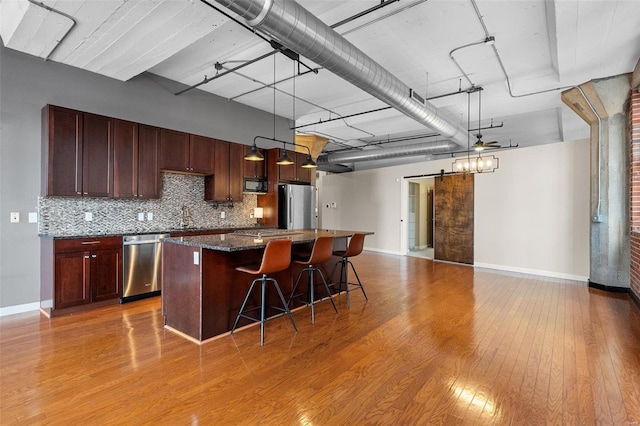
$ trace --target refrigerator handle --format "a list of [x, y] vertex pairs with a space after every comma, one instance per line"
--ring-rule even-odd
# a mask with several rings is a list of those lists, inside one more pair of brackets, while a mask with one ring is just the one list
[[288, 219], [289, 217], [288, 229], [293, 229], [293, 214], [292, 210], [293, 200], [291, 196], [289, 196], [289, 201], [288, 205], [289, 209]]

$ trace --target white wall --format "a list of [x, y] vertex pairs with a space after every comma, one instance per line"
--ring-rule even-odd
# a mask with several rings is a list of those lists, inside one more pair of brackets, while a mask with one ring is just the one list
[[[475, 179], [475, 265], [492, 268], [587, 281], [589, 273], [589, 140], [580, 140], [498, 152], [501, 167], [494, 173], [477, 175]], [[321, 177], [320, 206], [323, 210], [321, 227], [326, 228], [372, 231], [376, 234], [366, 237], [365, 249], [390, 253], [403, 254], [405, 244], [401, 222], [404, 218], [406, 183], [402, 177], [451, 170], [451, 159], [439, 160]], [[333, 202], [337, 203], [336, 210], [325, 206]]]

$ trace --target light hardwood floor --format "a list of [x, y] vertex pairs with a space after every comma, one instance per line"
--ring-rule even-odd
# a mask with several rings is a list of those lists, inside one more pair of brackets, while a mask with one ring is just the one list
[[340, 314], [335, 314], [330, 303], [318, 303], [314, 327], [307, 307], [293, 313], [300, 332], [294, 333], [289, 321], [283, 317], [267, 323], [265, 347], [259, 346], [259, 328], [250, 327], [199, 346], [163, 328], [160, 298], [155, 298], [50, 320], [34, 312], [0, 318], [0, 424], [42, 424], [293, 425], [428, 424], [592, 424], [637, 425], [640, 421], [640, 309], [626, 296], [588, 289], [586, 284], [489, 272], [416, 258], [364, 253], [353, 260], [367, 289], [369, 303], [356, 290], [348, 310], [344, 295], [336, 297]]

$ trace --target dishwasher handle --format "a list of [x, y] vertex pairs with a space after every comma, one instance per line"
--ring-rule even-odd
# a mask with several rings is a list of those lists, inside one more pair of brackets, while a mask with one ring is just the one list
[[161, 242], [161, 240], [145, 240], [141, 241], [124, 241], [123, 244], [124, 246], [133, 245], [139, 245], [152, 244], [156, 244]]

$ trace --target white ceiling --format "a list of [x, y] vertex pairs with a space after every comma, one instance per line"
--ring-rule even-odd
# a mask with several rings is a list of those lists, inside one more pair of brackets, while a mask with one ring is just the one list
[[[401, 0], [336, 28], [338, 32], [422, 96], [428, 98], [471, 88], [471, 83], [482, 88], [481, 126], [503, 125], [483, 132], [483, 140], [525, 146], [588, 137], [588, 127], [561, 102], [559, 88], [580, 84], [590, 80], [631, 72], [640, 56], [640, 0]], [[71, 16], [77, 22], [62, 42], [57, 43], [71, 27], [71, 20], [24, 0], [0, 0], [0, 33], [4, 46], [125, 81], [146, 71], [190, 86], [216, 74], [216, 63], [223, 64], [220, 73], [274, 50], [268, 43], [199, 0], [43, 0], [46, 5]], [[410, 139], [376, 147], [434, 141], [437, 137], [415, 138], [435, 132], [391, 109], [321, 124], [317, 122], [387, 106], [380, 101], [324, 69], [295, 78], [295, 118], [293, 112], [293, 77], [297, 65], [282, 54], [276, 54], [196, 88], [273, 113], [274, 57], [276, 81], [289, 79], [275, 86], [275, 113], [295, 120], [299, 132], [319, 134], [331, 138], [325, 152], [406, 137]], [[478, 93], [464, 93], [430, 100], [440, 114], [465, 128], [469, 117], [472, 129], [478, 127]], [[329, 26], [381, 3], [377, 0], [337, 1], [300, 0], [301, 4]], [[480, 43], [488, 35], [495, 37], [495, 47], [511, 82], [511, 94], [493, 46]], [[449, 55], [455, 49], [454, 58], [467, 75], [466, 79]], [[317, 67], [310, 60], [300, 59], [311, 68]], [[357, 163], [357, 169], [368, 165]], [[470, 102], [471, 115], [466, 114]]]

